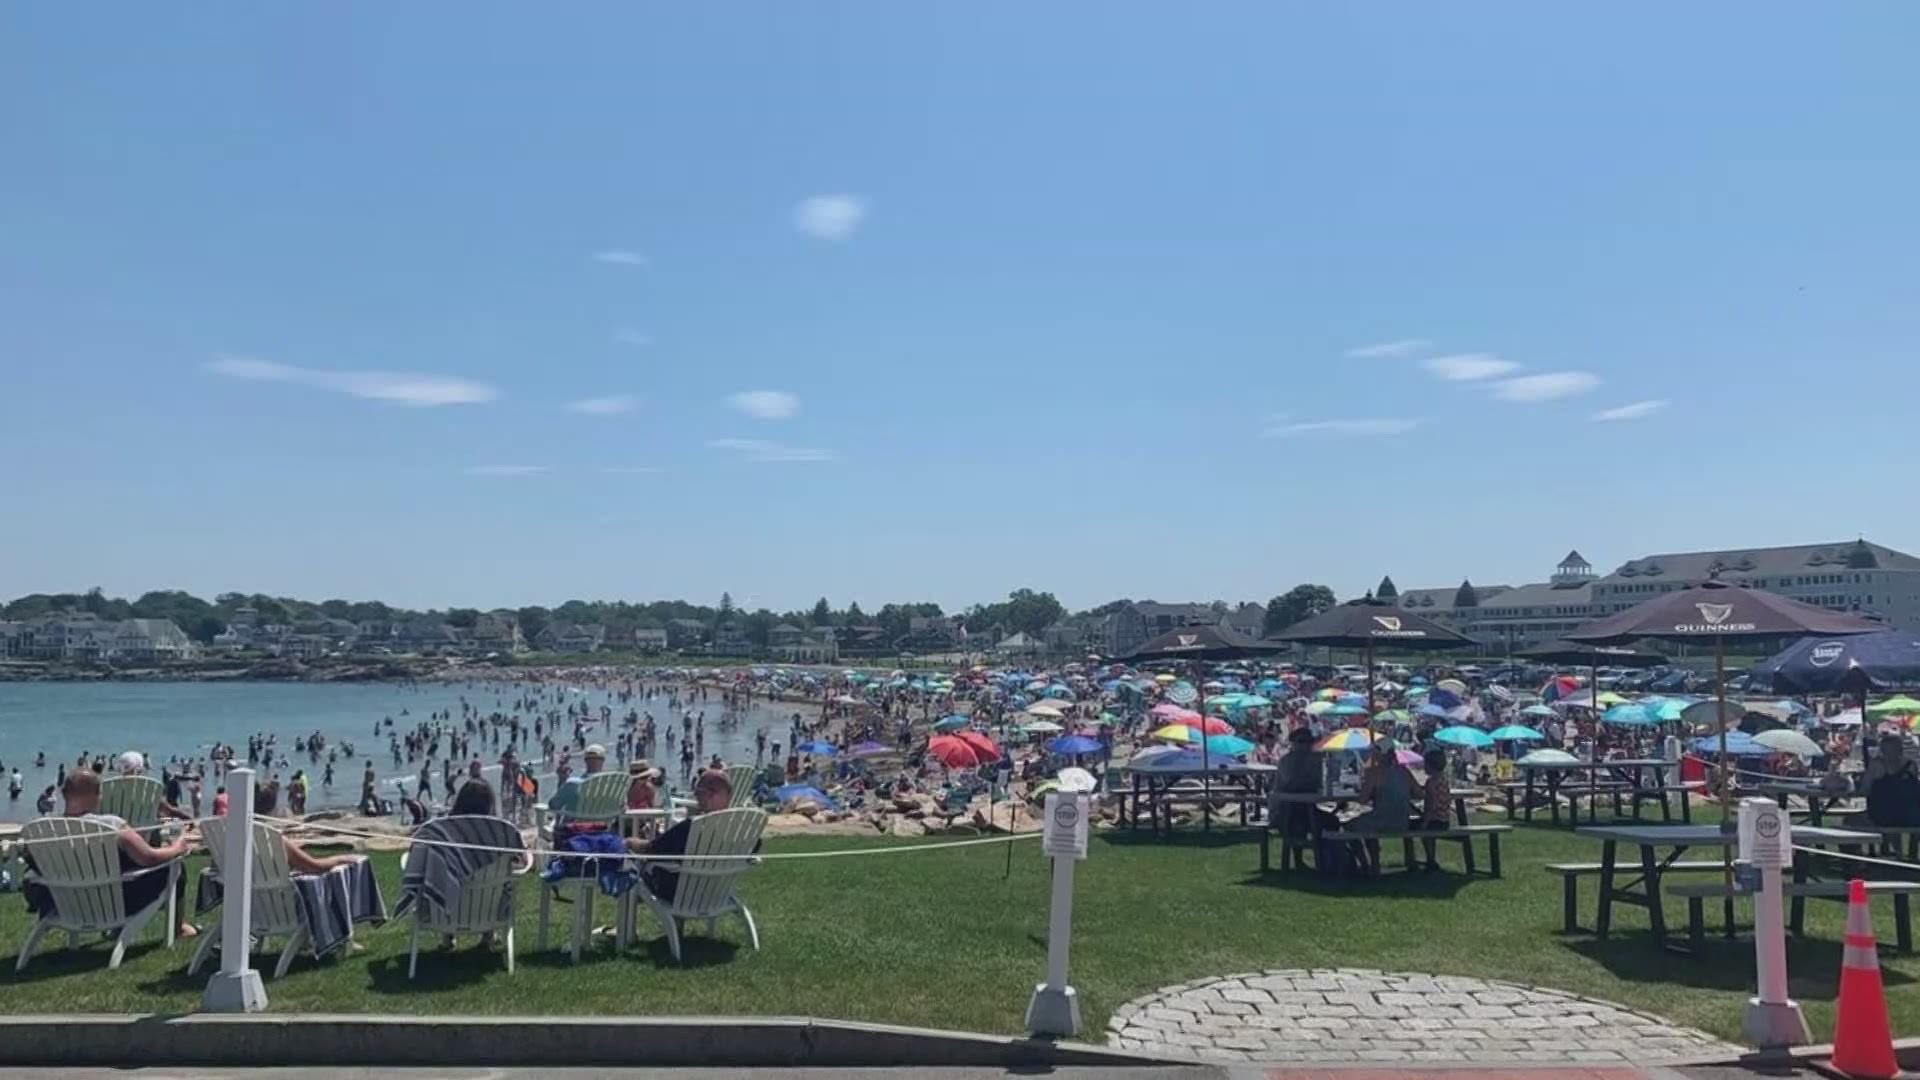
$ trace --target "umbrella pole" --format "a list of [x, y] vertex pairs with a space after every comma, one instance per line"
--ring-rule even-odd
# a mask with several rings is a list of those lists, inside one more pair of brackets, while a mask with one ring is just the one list
[[[1719, 727], [1720, 766], [1721, 770], [1719, 787], [1723, 818], [1721, 826], [1723, 834], [1728, 833], [1729, 789], [1730, 770], [1728, 759], [1728, 739], [1724, 716], [1726, 701], [1724, 636], [1715, 635], [1716, 710]], [[1722, 845], [1723, 881], [1726, 891], [1723, 903], [1724, 926], [1729, 937], [1733, 935], [1733, 879], [1732, 860], [1733, 852], [1730, 846]]]
[[[1599, 735], [1602, 729], [1601, 711], [1598, 700], [1597, 656], [1590, 660], [1590, 697], [1593, 708], [1592, 759], [1589, 766], [1596, 765], [1600, 759]], [[1589, 778], [1589, 793], [1588, 802], [1590, 823], [1597, 824], [1597, 768], [1589, 767], [1587, 774]], [[1577, 809], [1574, 814], [1577, 823]]]
[[1202, 756], [1203, 806], [1203, 831], [1210, 831], [1211, 805], [1210, 767], [1206, 728], [1206, 700], [1204, 663], [1199, 659], [1194, 660], [1195, 682], [1199, 695], [1198, 701], [1200, 716], [1200, 725]]
[[1374, 652], [1372, 642], [1369, 638], [1365, 653], [1366, 664], [1368, 721], [1370, 728], [1374, 707]]

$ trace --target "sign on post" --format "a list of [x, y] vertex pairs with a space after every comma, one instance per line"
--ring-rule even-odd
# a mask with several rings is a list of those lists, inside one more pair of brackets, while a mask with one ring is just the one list
[[1781, 871], [1792, 863], [1791, 824], [1782, 808], [1770, 799], [1750, 798], [1741, 801], [1738, 814], [1738, 849], [1741, 860], [1759, 880], [1754, 901], [1754, 925], [1758, 994], [1749, 1000], [1743, 1030], [1762, 1051], [1777, 1051], [1811, 1042], [1811, 1035], [1799, 1005], [1789, 998]]
[[1057, 792], [1049, 794], [1044, 802], [1042, 846], [1044, 853], [1052, 857], [1052, 887], [1049, 918], [1047, 980], [1034, 989], [1026, 1015], [1026, 1027], [1034, 1035], [1073, 1037], [1082, 1029], [1076, 991], [1068, 984], [1068, 960], [1071, 931], [1074, 864], [1087, 856], [1089, 806], [1086, 794]]

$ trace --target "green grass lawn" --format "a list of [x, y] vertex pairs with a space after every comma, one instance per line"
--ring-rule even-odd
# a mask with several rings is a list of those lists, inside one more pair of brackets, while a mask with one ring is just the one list
[[[742, 890], [762, 929], [762, 950], [748, 950], [738, 922], [723, 924], [718, 940], [692, 937], [684, 967], [673, 964], [657, 927], [642, 916], [640, 943], [621, 956], [603, 942], [576, 968], [558, 949], [535, 953], [536, 893], [523, 882], [517, 975], [466, 944], [456, 953], [426, 952], [417, 982], [406, 979], [406, 927], [362, 929], [366, 953], [320, 962], [298, 960], [287, 978], [267, 985], [273, 1009], [288, 1011], [528, 1014], [787, 1014], [1013, 1033], [1020, 1030], [1027, 997], [1044, 970], [1048, 874], [1035, 842], [1015, 846], [1009, 876], [1004, 845], [849, 859], [773, 861], [754, 871]], [[1595, 859], [1599, 845], [1558, 830], [1522, 826], [1503, 845], [1506, 879], [1398, 874], [1362, 881], [1258, 874], [1255, 839], [1233, 830], [1157, 841], [1120, 833], [1099, 834], [1079, 871], [1072, 972], [1093, 1038], [1117, 1005], [1169, 983], [1265, 968], [1362, 967], [1491, 977], [1560, 988], [1639, 1007], [1735, 1040], [1752, 979], [1752, 944], [1714, 940], [1704, 956], [1682, 957], [1652, 947], [1642, 910], [1617, 908], [1612, 940], [1562, 935], [1559, 879], [1539, 868], [1549, 861]], [[106, 972], [107, 945], [45, 951], [18, 975], [10, 963], [29, 925], [19, 896], [0, 897], [0, 1011], [182, 1012], [197, 1009], [205, 976], [185, 977], [190, 943], [166, 951], [151, 932], [119, 972]], [[1813, 902], [1807, 939], [1790, 945], [1793, 987], [1821, 1039], [1830, 1031], [1845, 905]], [[1920, 1032], [1920, 964], [1882, 946], [1896, 1033]], [[842, 839], [773, 840], [768, 851], [824, 850], [859, 843]], [[397, 859], [378, 857], [389, 906], [398, 898]], [[1892, 941], [1890, 910], [1878, 909], [1883, 944]], [[1583, 923], [1593, 914], [1591, 878], [1583, 891]], [[602, 899], [597, 923], [612, 921], [612, 903]], [[1684, 906], [1674, 903], [1668, 918], [1683, 927]], [[560, 933], [572, 908], [556, 907]]]

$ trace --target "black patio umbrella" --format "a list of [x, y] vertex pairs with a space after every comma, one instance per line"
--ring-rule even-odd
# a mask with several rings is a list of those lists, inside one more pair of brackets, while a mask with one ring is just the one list
[[1333, 647], [1364, 649], [1367, 670], [1368, 712], [1373, 713], [1374, 651], [1376, 646], [1427, 651], [1440, 651], [1474, 646], [1476, 642], [1438, 623], [1400, 608], [1389, 601], [1377, 599], [1370, 593], [1364, 597], [1335, 607], [1290, 626], [1274, 636], [1272, 640]]
[[[1884, 628], [1879, 624], [1855, 615], [1831, 611], [1771, 593], [1712, 579], [1695, 586], [1659, 595], [1627, 610], [1589, 622], [1564, 635], [1568, 642], [1598, 645], [1620, 645], [1643, 639], [1682, 641], [1714, 641], [1717, 712], [1723, 717], [1726, 710], [1725, 645], [1726, 640], [1815, 635], [1833, 638], [1872, 633]], [[1728, 799], [1727, 732], [1723, 721], [1720, 730], [1720, 800], [1724, 811]], [[1724, 877], [1731, 885], [1731, 850], [1724, 851]], [[1727, 896], [1727, 926], [1732, 927], [1731, 895]], [[1733, 819], [1724, 819], [1723, 828], [1732, 827]]]
[[1210, 762], [1204, 725], [1205, 715], [1205, 663], [1247, 659], [1283, 652], [1291, 647], [1288, 642], [1252, 638], [1222, 624], [1178, 628], [1152, 638], [1124, 656], [1114, 658], [1133, 664], [1173, 661], [1184, 661], [1194, 664], [1194, 683], [1199, 695], [1197, 706], [1202, 719], [1200, 746], [1202, 762], [1203, 805], [1203, 829], [1210, 829]]

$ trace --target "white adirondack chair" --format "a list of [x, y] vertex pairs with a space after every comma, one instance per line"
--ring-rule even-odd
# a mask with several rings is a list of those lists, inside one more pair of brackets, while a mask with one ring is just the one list
[[[513, 854], [498, 854], [463, 878], [457, 894], [448, 898], [444, 907], [421, 895], [414, 904], [414, 925], [410, 940], [409, 979], [415, 978], [421, 935], [481, 934], [505, 930], [502, 939], [507, 973], [515, 973], [514, 899], [518, 875], [527, 871], [523, 864], [524, 846], [517, 827], [503, 819], [493, 818], [501, 824], [499, 844], [517, 849]], [[457, 842], [449, 833], [448, 818], [428, 821], [413, 834], [414, 841]], [[403, 859], [403, 868], [415, 856], [411, 847]]]
[[[597, 876], [568, 876], [541, 889], [537, 945], [543, 952], [547, 946], [552, 901], [555, 893], [568, 888], [573, 894], [575, 917], [570, 939], [571, 960], [578, 962], [584, 944], [592, 933], [592, 911], [598, 888]], [[625, 773], [604, 772], [584, 778], [576, 805], [564, 814], [567, 821], [604, 823], [616, 833], [625, 810], [629, 778]], [[552, 815], [547, 804], [536, 804], [536, 834], [546, 846], [539, 863], [544, 870], [544, 853], [555, 850]]]
[[[301, 913], [280, 830], [266, 821], [254, 820], [251, 917], [249, 936], [263, 946], [273, 937], [287, 938], [272, 976], [275, 980], [284, 977], [298, 951], [310, 941]], [[228, 817], [213, 817], [202, 822], [203, 835], [217, 873], [230, 889], [235, 877], [224, 864]], [[217, 927], [202, 935], [189, 966], [188, 975], [195, 974], [221, 936]]]
[[754, 780], [758, 769], [751, 765], [738, 765], [730, 767], [727, 771], [731, 792], [730, 808], [749, 807], [753, 805], [753, 794]]
[[54, 817], [32, 820], [22, 828], [19, 839], [37, 867], [26, 878], [49, 889], [55, 910], [36, 919], [18, 954], [16, 972], [23, 970], [43, 936], [54, 928], [67, 931], [70, 946], [80, 934], [118, 932], [108, 969], [120, 967], [126, 948], [155, 914], [165, 908], [166, 946], [172, 947], [177, 925], [174, 884], [182, 870], [180, 860], [145, 870], [145, 874], [164, 875], [166, 886], [161, 895], [139, 911], [126, 911], [123, 885], [142, 874], [138, 871], [122, 872], [119, 830], [103, 822], [79, 818]]
[[157, 779], [140, 775], [125, 775], [106, 778], [101, 782], [100, 813], [121, 817], [135, 830], [144, 830], [160, 824], [160, 807], [164, 797], [164, 785]]
[[753, 854], [764, 830], [768, 815], [755, 808], [730, 808], [696, 817], [691, 823], [685, 855], [706, 857], [678, 863], [679, 878], [671, 902], [657, 897], [645, 886], [645, 878], [623, 897], [622, 940], [631, 938], [637, 901], [644, 900], [666, 932], [671, 953], [677, 961], [681, 959], [681, 923], [687, 920], [706, 920], [708, 935], [714, 934], [719, 917], [736, 912], [744, 921], [753, 949], [759, 949], [757, 927], [749, 909], [737, 898], [738, 881], [759, 861]]

